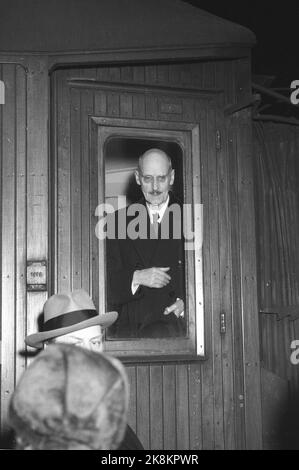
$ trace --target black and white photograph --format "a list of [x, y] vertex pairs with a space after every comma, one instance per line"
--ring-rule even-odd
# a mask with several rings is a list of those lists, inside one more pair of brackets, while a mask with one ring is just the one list
[[298, 38], [299, 5], [294, 1], [275, 2], [251, 0], [0, 0], [0, 241], [1, 245], [0, 330], [0, 450], [25, 451], [28, 460], [35, 450], [92, 450], [97, 463], [106, 465], [181, 464], [201, 465], [201, 451], [252, 450], [299, 450], [299, 79]]

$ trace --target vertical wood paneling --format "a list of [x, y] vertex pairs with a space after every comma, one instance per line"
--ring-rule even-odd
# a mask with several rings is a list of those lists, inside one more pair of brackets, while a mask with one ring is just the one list
[[241, 294], [239, 280], [241, 275], [240, 271], [239, 254], [239, 248], [240, 244], [239, 235], [239, 227], [238, 190], [237, 177], [238, 171], [236, 134], [231, 125], [228, 130], [228, 139], [229, 185], [230, 191], [229, 195], [230, 199], [230, 227], [231, 249], [232, 290], [231, 294], [232, 308], [232, 323], [234, 339], [233, 348], [234, 372], [234, 385], [235, 393], [234, 397], [235, 405], [235, 428], [236, 448], [241, 449], [246, 447], [245, 438], [244, 392], [243, 352], [243, 329], [241, 311]]
[[213, 379], [214, 401], [214, 448], [221, 450], [224, 446], [223, 421], [223, 413], [222, 408], [223, 394], [221, 349], [220, 326], [220, 301], [219, 290], [220, 286], [219, 271], [220, 267], [219, 262], [219, 241], [218, 194], [218, 176], [216, 148], [216, 118], [214, 110], [208, 110], [208, 127], [209, 131], [208, 138], [208, 153], [209, 157], [208, 166], [208, 171], [210, 184], [209, 197], [209, 216], [211, 221], [209, 237], [211, 245], [211, 250], [215, 255], [210, 258], [211, 281], [212, 323], [213, 364]]
[[119, 94], [117, 93], [108, 93], [107, 98], [107, 112], [108, 116], [113, 117], [119, 117]]
[[[192, 67], [191, 71], [192, 81], [191, 79], [192, 85], [196, 88], [203, 88], [203, 64], [201, 63], [197, 63]], [[175, 69], [172, 73], [171, 71], [171, 76], [172, 76], [174, 72], [174, 75], [176, 78], [177, 74]]]
[[220, 305], [219, 309], [221, 313], [225, 314], [226, 324], [226, 333], [221, 335], [222, 378], [223, 382], [223, 404], [224, 420], [223, 424], [224, 428], [224, 447], [231, 449], [235, 448], [234, 396], [234, 374], [233, 351], [232, 345], [233, 341], [232, 309], [231, 302], [232, 273], [230, 260], [231, 258], [230, 235], [230, 217], [228, 191], [229, 193], [227, 152], [226, 141], [226, 133], [217, 112], [216, 127], [220, 130], [222, 138], [222, 144], [221, 148], [217, 153], [218, 175], [218, 207], [219, 229], [219, 261]]
[[[229, 144], [227, 149], [223, 114], [216, 115], [212, 104], [182, 99], [183, 115], [159, 113], [157, 97], [141, 93], [124, 93], [81, 90], [78, 113], [72, 108], [78, 99], [70, 101], [65, 79], [75, 73], [63, 71], [58, 82], [58, 174], [58, 238], [59, 288], [69, 285], [71, 251], [69, 247], [72, 233], [73, 247], [73, 267], [81, 266], [81, 281], [88, 286], [88, 266], [96, 262], [97, 254], [93, 233], [90, 233], [92, 262], [88, 256], [88, 230], [94, 232], [93, 220], [89, 228], [87, 220], [97, 203], [97, 156], [93, 155], [88, 163], [88, 115], [149, 119], [163, 118], [167, 120], [193, 122], [200, 118], [200, 143], [202, 174], [202, 196], [204, 204], [204, 259], [205, 331], [208, 359], [200, 364], [163, 364], [131, 366], [127, 368], [131, 386], [131, 401], [129, 420], [146, 449], [202, 449], [243, 448], [250, 444], [251, 435], [245, 442], [243, 351], [245, 330], [252, 316], [256, 292], [254, 288], [254, 257], [248, 262], [247, 257], [252, 255], [254, 244], [251, 229], [245, 234], [248, 227], [241, 229], [243, 204], [248, 207], [247, 217], [250, 221], [254, 213], [249, 201], [252, 196], [252, 183], [243, 188], [242, 178], [250, 169], [251, 161], [244, 162], [245, 155], [251, 154], [247, 131], [240, 140], [239, 115], [232, 120], [234, 126], [228, 129]], [[230, 64], [191, 64], [155, 65], [99, 68], [95, 71], [83, 71], [79, 74], [110, 82], [121, 81], [135, 83], [159, 84], [165, 86], [215, 87], [224, 88], [226, 104], [239, 99], [233, 84], [249, 79], [248, 72], [242, 71], [243, 79], [237, 77], [239, 63], [235, 68]], [[220, 311], [226, 312], [226, 335], [220, 336]], [[221, 128], [222, 148], [216, 153], [215, 134], [217, 127]], [[247, 126], [251, 116], [243, 115], [240, 120]], [[80, 207], [81, 219], [75, 220], [75, 208]], [[246, 383], [255, 383], [255, 379], [247, 372]], [[252, 405], [247, 397], [249, 414]], [[249, 301], [249, 293], [253, 293], [253, 301]], [[83, 222], [84, 228], [77, 234]], [[248, 331], [257, 334], [254, 328]]]
[[150, 448], [160, 450], [158, 449], [163, 449], [163, 394], [162, 390], [163, 386], [162, 369], [160, 365], [154, 366], [154, 365], [150, 367]]
[[189, 445], [189, 392], [188, 385], [189, 381], [188, 374], [188, 365], [180, 365], [176, 367], [176, 395], [177, 421], [176, 425], [177, 433], [177, 448], [181, 450], [186, 450], [190, 448]]
[[97, 79], [101, 81], [109, 81], [109, 68], [105, 67], [99, 67], [97, 70]]
[[[94, 207], [90, 207], [90, 174], [89, 141], [89, 121], [83, 116], [92, 116], [94, 113], [94, 97], [92, 91], [88, 90], [81, 93], [81, 133], [82, 137], [81, 144], [81, 189], [82, 187], [81, 216], [82, 223], [81, 230], [81, 244], [82, 260], [91, 260], [91, 242], [90, 238], [95, 236], [91, 226], [91, 220], [90, 213], [96, 209]], [[90, 291], [91, 262], [87, 263], [86, 261], [81, 263], [81, 284], [84, 289]], [[97, 71], [93, 71], [94, 77]]]
[[145, 449], [150, 449], [150, 393], [150, 366], [138, 366], [136, 373], [136, 404], [137, 424], [136, 428], [137, 434], [139, 438]]
[[157, 83], [163, 84], [165, 83], [169, 83], [169, 79], [170, 67], [167, 65], [159, 65], [156, 70], [157, 78]]
[[188, 366], [189, 368], [189, 427], [190, 445], [190, 449], [197, 450], [202, 450], [202, 406], [201, 391], [200, 366], [197, 364], [192, 364]]
[[70, 123], [71, 127], [70, 144], [70, 215], [71, 237], [70, 241], [71, 257], [70, 263], [71, 267], [71, 289], [77, 289], [81, 287], [82, 277], [82, 235], [81, 231], [82, 225], [82, 221], [81, 217], [82, 211], [81, 198], [83, 192], [81, 186], [81, 170], [82, 166], [81, 157], [81, 144], [82, 140], [81, 131], [81, 95], [80, 90], [75, 89], [71, 89], [70, 100], [71, 100], [70, 109]]
[[109, 81], [114, 81], [119, 82], [121, 77], [120, 68], [116, 66], [112, 66], [114, 67], [110, 67], [109, 72]]
[[[29, 72], [27, 81], [28, 85], [28, 91], [27, 95], [28, 103], [28, 111], [27, 124], [28, 128], [27, 149], [27, 260], [48, 260], [48, 166], [49, 162], [48, 157], [48, 111], [49, 101], [48, 97], [49, 83], [47, 64], [45, 60], [38, 57], [34, 59], [30, 60]], [[37, 320], [42, 310], [47, 297], [47, 292], [34, 293], [27, 293], [27, 331], [31, 333], [37, 331], [38, 325]]]
[[[295, 164], [296, 160], [296, 132], [284, 125], [270, 125], [266, 124], [262, 126], [255, 126], [257, 186], [256, 187], [259, 206], [258, 218], [265, 221], [263, 231], [259, 230], [259, 270], [261, 281], [261, 306], [294, 305], [298, 302], [298, 276], [297, 272], [298, 258], [297, 242], [298, 220], [298, 196], [295, 182], [298, 171]], [[275, 252], [270, 252], [267, 246], [275, 248]], [[259, 202], [267, 200], [267, 206]], [[265, 284], [267, 291], [265, 295]]]
[[240, 241], [241, 283], [243, 328], [246, 333], [244, 337], [245, 403], [247, 439], [247, 448], [251, 448], [256, 449], [261, 447], [261, 407], [260, 384], [259, 348], [258, 321], [258, 311], [256, 285], [256, 266], [255, 243], [255, 225], [253, 217], [248, 217], [248, 213], [254, 215], [253, 200], [252, 157], [252, 148], [251, 131], [248, 124], [239, 129], [239, 138], [238, 142], [240, 150], [238, 153], [239, 159], [238, 163], [239, 169], [239, 191], [240, 217], [239, 221]]
[[49, 178], [52, 184], [49, 187], [49, 243], [50, 247], [49, 252], [49, 292], [58, 292], [58, 273], [59, 265], [58, 252], [59, 230], [54, 230], [53, 227], [58, 227], [58, 164], [59, 160], [58, 151], [58, 116], [60, 111], [59, 107], [58, 92], [60, 75], [57, 73], [51, 75], [50, 80], [50, 124], [49, 128], [50, 136], [50, 153], [49, 174]]
[[71, 285], [71, 266], [70, 262], [71, 250], [71, 212], [70, 208], [71, 200], [71, 186], [70, 149], [70, 92], [66, 82], [68, 76], [72, 76], [70, 72], [62, 73], [57, 85], [57, 97], [58, 101], [57, 106], [58, 111], [57, 132], [57, 151], [58, 155], [57, 184], [57, 196], [58, 200], [57, 215], [58, 237], [57, 253], [58, 263], [58, 271], [57, 275], [58, 279], [57, 285], [58, 291], [66, 291], [70, 289]]
[[128, 412], [128, 423], [132, 428], [135, 432], [137, 427], [136, 420], [136, 367], [134, 366], [127, 366], [126, 368], [126, 372], [128, 377], [130, 389], [129, 409]]
[[229, 105], [234, 104], [237, 99], [236, 88], [235, 82], [236, 78], [234, 72], [233, 60], [224, 62], [224, 63], [220, 62], [216, 64], [216, 86], [221, 89], [224, 88], [225, 91], [223, 95], [224, 101], [224, 107]]
[[[290, 382], [291, 388], [292, 386], [292, 366], [289, 360], [290, 354], [291, 331], [291, 329], [290, 320], [286, 317], [281, 321], [282, 325], [284, 340], [284, 358], [286, 359], [285, 364], [285, 376]], [[269, 336], [269, 340], [270, 344], [272, 343], [272, 339], [270, 334]]]
[[158, 119], [158, 105], [159, 101], [158, 101], [157, 97], [155, 97], [147, 95], [145, 98], [145, 102], [146, 114], [147, 119], [149, 119], [153, 120]]
[[27, 320], [26, 303], [26, 271], [25, 267], [26, 251], [27, 217], [26, 194], [27, 194], [26, 175], [26, 170], [27, 166], [26, 159], [26, 147], [27, 141], [26, 137], [27, 129], [27, 106], [26, 99], [27, 95], [26, 82], [26, 75], [24, 69], [17, 66], [16, 69], [16, 296], [15, 300], [16, 316], [16, 329], [15, 333], [16, 337], [16, 370], [15, 374], [17, 382], [25, 368], [26, 362], [26, 357], [18, 353], [24, 350], [24, 338], [26, 334], [26, 324]]
[[190, 66], [187, 64], [183, 64], [180, 66], [179, 81], [178, 81], [182, 86], [186, 86], [186, 87], [190, 86], [191, 77], [190, 76]]
[[164, 449], [168, 450], [172, 450], [176, 449], [176, 422], [177, 418], [176, 413], [176, 371], [174, 365], [162, 365], [163, 381], [163, 413], [164, 433], [163, 437], [164, 445]]
[[[101, 188], [98, 188], [99, 170], [99, 156], [96, 151], [92, 151], [89, 156], [90, 166], [89, 181], [90, 179], [90, 192], [89, 196], [90, 204], [90, 211], [89, 215], [90, 219], [89, 225], [90, 227], [90, 264], [86, 259], [83, 264], [89, 264], [89, 267], [91, 279], [90, 294], [97, 308], [100, 306], [99, 289], [99, 275], [100, 277], [98, 258], [99, 260], [99, 244], [95, 233], [96, 231], [96, 225], [98, 221], [96, 214], [96, 209], [99, 203], [99, 196]], [[97, 149], [96, 141], [97, 143], [98, 136], [94, 126], [91, 124], [91, 133], [88, 142], [89, 148]], [[96, 113], [96, 102], [94, 102]]]
[[[291, 346], [292, 339], [298, 339], [297, 319], [290, 316], [282, 318], [283, 310], [290, 306], [298, 306], [298, 231], [299, 227], [298, 206], [298, 139], [299, 133], [296, 127], [281, 124], [267, 123], [256, 123], [254, 127], [255, 157], [255, 181], [258, 228], [258, 261], [260, 309], [271, 309], [273, 314], [260, 314], [261, 342], [263, 367], [287, 381], [289, 392], [289, 401], [285, 406], [293, 407], [292, 400], [297, 400], [298, 392], [298, 367], [292, 366], [290, 362]], [[266, 428], [264, 433], [265, 439], [270, 431]], [[277, 436], [278, 446], [282, 444]]]
[[155, 84], [157, 80], [157, 67], [154, 65], [148, 65], [150, 66], [145, 66], [145, 82], [148, 83]]
[[16, 186], [15, 182], [16, 174], [16, 125], [15, 78], [15, 66], [5, 66], [3, 72], [3, 80], [5, 84], [5, 105], [3, 105], [2, 138], [2, 235], [2, 278], [1, 321], [2, 344], [1, 387], [1, 414], [2, 426], [5, 425], [9, 401], [14, 388], [15, 382], [14, 372], [15, 368], [15, 305], [15, 280], [16, 258], [15, 254], [16, 228]]
[[[203, 256], [204, 264], [204, 284], [205, 306], [205, 334], [206, 348], [210, 355], [210, 360], [203, 363], [201, 369], [201, 378], [202, 416], [202, 440], [204, 449], [212, 449], [214, 446], [214, 408], [213, 365], [213, 353], [212, 326], [213, 318], [212, 311], [213, 307], [212, 298], [212, 289], [211, 282], [212, 274], [210, 261], [213, 256], [213, 247], [210, 238], [210, 234], [212, 230], [212, 223], [210, 215], [210, 195], [212, 191], [213, 182], [210, 178], [209, 171], [209, 156], [208, 147], [210, 139], [209, 140], [207, 127], [201, 126], [201, 148], [202, 170], [202, 189], [203, 211], [203, 228], [204, 232], [203, 236], [204, 244]], [[203, 118], [208, 121], [207, 109]]]
[[194, 122], [195, 120], [195, 105], [194, 100], [188, 99], [184, 99], [182, 100], [183, 110], [183, 120], [189, 122]]
[[[235, 376], [236, 431], [237, 448], [261, 448], [261, 414], [259, 344], [256, 281], [255, 240], [255, 226], [253, 200], [252, 169], [252, 148], [250, 115], [247, 111], [234, 114], [229, 125], [229, 143], [230, 181], [231, 215], [230, 219], [232, 230], [232, 270], [234, 274], [232, 281], [234, 341], [234, 371], [239, 372]], [[234, 92], [236, 102], [245, 99], [250, 93], [250, 79], [249, 64], [247, 60], [234, 62], [234, 77], [236, 86]]]
[[[129, 419], [146, 448], [224, 448], [253, 446], [259, 432], [252, 423], [259, 415], [251, 412], [258, 399], [255, 391], [257, 386], [254, 349], [256, 345], [254, 258], [253, 228], [247, 224], [254, 213], [251, 205], [252, 187], [248, 179], [251, 169], [250, 152], [250, 138], [248, 132], [249, 115], [236, 115], [229, 133], [228, 161], [224, 159], [225, 149], [215, 155], [215, 118], [211, 110], [208, 115], [208, 131], [201, 131], [201, 150], [203, 170], [202, 188], [205, 222], [205, 296], [207, 360], [199, 364], [163, 364], [131, 366], [128, 370], [131, 386], [131, 405]], [[55, 289], [62, 290], [82, 285], [87, 288], [90, 284], [91, 262], [95, 264], [97, 251], [94, 241], [94, 216], [89, 217], [97, 202], [97, 192], [89, 192], [97, 177], [96, 155], [89, 166], [88, 119], [89, 114], [155, 119], [158, 115], [158, 104], [154, 97], [146, 97], [141, 93], [133, 97], [124, 94], [82, 91], [71, 102], [66, 81], [68, 76], [89, 77], [110, 82], [119, 81], [189, 87], [225, 88], [225, 103], [232, 104], [250, 92], [249, 61], [214, 63], [198, 63], [115, 67], [55, 72], [57, 86], [55, 90], [57, 125], [57, 144], [54, 159], [58, 156], [58, 165], [50, 181], [57, 190], [56, 226], [52, 225], [50, 230], [57, 230]], [[7, 87], [7, 104], [1, 107], [1, 170], [2, 198], [1, 217], [2, 275], [2, 306], [1, 327], [2, 355], [1, 420], [5, 420], [8, 402], [12, 389], [24, 366], [24, 360], [17, 356], [16, 349], [21, 348], [24, 335], [37, 329], [36, 321], [48, 293], [25, 293], [25, 259], [48, 259], [48, 153], [47, 149], [48, 75], [46, 60], [37, 58], [30, 60], [27, 86], [23, 69], [13, 66], [1, 66]], [[284, 260], [278, 258], [264, 269], [263, 297], [282, 299], [288, 302], [299, 299], [298, 288], [298, 264], [294, 268], [297, 278], [293, 278]], [[272, 337], [275, 345], [289, 354], [289, 340], [296, 335], [298, 326], [285, 319], [278, 327], [274, 320], [268, 321], [267, 338]], [[287, 248], [287, 259], [295, 258], [297, 242], [291, 244], [292, 237], [282, 223], [279, 238], [274, 240], [273, 247], [278, 249], [282, 242]], [[205, 114], [202, 108], [195, 116], [193, 104], [185, 99], [183, 120], [190, 122]], [[221, 338], [219, 331], [219, 313], [223, 309], [227, 316], [227, 334]], [[273, 346], [270, 341], [267, 347], [267, 360], [282, 370], [284, 365], [274, 361]], [[245, 438], [243, 373], [245, 367], [247, 420]], [[264, 203], [281, 213], [280, 199]], [[268, 288], [267, 269], [276, 271]], [[288, 208], [292, 215], [296, 209], [296, 201], [292, 199]], [[286, 274], [286, 291], [279, 282], [279, 277]], [[287, 376], [293, 379], [295, 372], [288, 369]], [[170, 116], [169, 120], [180, 120], [182, 116]], [[242, 120], [245, 129], [238, 129]], [[233, 406], [236, 410], [232, 424]], [[28, 316], [26, 320], [26, 299]]]
[[133, 70], [131, 66], [125, 66], [121, 67], [121, 81], [127, 83], [125, 82], [129, 82], [129, 83], [133, 81]]
[[[212, 229], [212, 224], [209, 205], [212, 182], [209, 175], [209, 160], [208, 143], [211, 139], [208, 138], [208, 127], [201, 125], [200, 144], [202, 168], [202, 182], [203, 220], [203, 234], [204, 246], [203, 253], [204, 277], [204, 295], [205, 321], [204, 319], [206, 349], [211, 359], [203, 363], [201, 367], [201, 382], [202, 416], [202, 448], [211, 450], [214, 446], [214, 407], [213, 366], [212, 368], [213, 355], [212, 328], [212, 323], [213, 319], [212, 312], [213, 305], [212, 300], [211, 279], [212, 275], [210, 259], [213, 255], [213, 249], [210, 237], [210, 233]], [[208, 116], [206, 108], [203, 115], [203, 110], [198, 104], [196, 114], [202, 117], [203, 122], [208, 122]]]
[[120, 116], [124, 118], [133, 116], [132, 115], [132, 109], [133, 105], [132, 100], [132, 95], [125, 93], [120, 95]]
[[106, 116], [107, 104], [106, 94], [103, 92], [99, 92], [95, 95], [94, 102], [95, 116]]
[[[27, 87], [27, 76], [24, 69], [20, 66], [14, 65], [1, 65], [1, 76], [5, 84], [5, 103], [0, 108], [0, 125], [1, 211], [1, 259], [2, 265], [1, 272], [2, 276], [1, 285], [1, 428], [3, 438], [6, 439], [8, 405], [16, 382], [24, 370], [26, 359], [18, 353], [24, 350], [24, 337], [26, 333], [26, 282], [25, 271], [27, 222], [26, 177], [27, 123], [27, 105], [26, 101]], [[9, 445], [6, 441], [3, 445]]]
[[133, 69], [133, 81], [137, 83], [144, 83], [145, 77], [145, 73], [144, 66], [134, 66]]
[[136, 118], [141, 119], [145, 118], [145, 98], [143, 94], [134, 94], [133, 97], [133, 117]]
[[207, 62], [203, 64], [203, 88], [213, 88], [215, 87], [216, 77], [215, 65], [217, 65], [213, 62]]

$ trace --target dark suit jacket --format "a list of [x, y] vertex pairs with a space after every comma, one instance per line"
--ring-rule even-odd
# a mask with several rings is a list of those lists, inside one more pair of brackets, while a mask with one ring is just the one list
[[[173, 238], [178, 235], [173, 230], [175, 219], [178, 223], [177, 217], [181, 217], [180, 223], [182, 228], [182, 215], [172, 215], [173, 204], [180, 205], [170, 192], [170, 201], [162, 220], [161, 227], [162, 235], [164, 231], [163, 226], [167, 221], [169, 212], [170, 228], [168, 238], [145, 239], [139, 238], [133, 240], [127, 237], [123, 239], [107, 239], [106, 243], [108, 304], [108, 308], [118, 310], [119, 318], [109, 330], [109, 336], [124, 337], [164, 337], [181, 336], [185, 334], [185, 319], [177, 318], [172, 312], [168, 315], [163, 314], [164, 310], [179, 298], [184, 299], [184, 255], [182, 229], [180, 230], [179, 239]], [[162, 288], [149, 288], [141, 285], [135, 295], [132, 294], [131, 286], [134, 271], [152, 267], [170, 267], [168, 273], [171, 277], [169, 284]], [[120, 220], [124, 214], [119, 211], [116, 215], [116, 231]], [[148, 236], [150, 229], [150, 220], [146, 209]], [[127, 226], [135, 217], [126, 217]], [[144, 199], [139, 202], [146, 208]]]
[[135, 433], [129, 425], [127, 425], [125, 435], [123, 440], [118, 449], [119, 450], [144, 450], [144, 448], [140, 441]]

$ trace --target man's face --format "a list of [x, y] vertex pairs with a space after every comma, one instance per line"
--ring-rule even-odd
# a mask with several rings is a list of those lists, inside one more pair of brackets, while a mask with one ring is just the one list
[[164, 154], [156, 151], [147, 154], [143, 161], [140, 169], [135, 172], [136, 183], [140, 186], [146, 201], [151, 205], [155, 206], [159, 206], [164, 203], [167, 199], [170, 188], [174, 181], [174, 170], [170, 169], [169, 165], [169, 161]]
[[102, 329], [100, 325], [95, 325], [93, 326], [74, 331], [67, 334], [56, 337], [51, 341], [55, 342], [71, 344], [82, 347], [86, 349], [92, 350], [96, 352], [103, 352], [103, 334]]

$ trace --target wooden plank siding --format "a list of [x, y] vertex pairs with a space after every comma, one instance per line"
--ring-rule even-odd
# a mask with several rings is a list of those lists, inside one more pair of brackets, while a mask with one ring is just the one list
[[258, 225], [258, 242], [259, 306], [261, 311], [268, 308], [271, 315], [265, 313], [261, 315], [261, 337], [263, 366], [283, 377], [287, 377], [288, 364], [284, 361], [290, 354], [290, 340], [291, 332], [286, 325], [290, 322], [294, 323], [294, 332], [297, 321], [296, 317], [287, 316], [282, 307], [295, 306], [299, 304], [298, 265], [298, 239], [297, 235], [299, 223], [298, 210], [298, 190], [296, 180], [298, 173], [297, 155], [299, 142], [299, 132], [285, 125], [257, 124], [255, 128], [255, 134], [256, 149], [255, 154], [256, 190]]
[[[299, 386], [299, 368], [290, 361], [291, 351], [291, 342], [299, 338], [298, 321], [299, 315], [299, 274], [298, 270], [299, 256], [298, 244], [299, 214], [298, 208], [299, 202], [298, 186], [299, 168], [298, 161], [299, 139], [298, 127], [281, 124], [263, 123], [256, 123], [254, 127], [255, 159], [254, 163], [257, 222], [258, 284], [259, 308], [261, 312], [269, 312], [260, 314], [260, 336], [262, 365], [266, 372], [265, 377], [271, 372], [270, 379], [284, 380], [289, 391], [288, 402], [280, 403], [280, 410], [273, 408], [273, 412], [282, 413], [284, 408], [290, 407], [292, 415], [296, 416], [296, 410], [292, 408], [297, 402]], [[285, 436], [279, 434], [273, 435], [273, 430], [267, 428], [267, 419], [264, 431], [265, 445], [283, 448]], [[298, 434], [296, 428], [289, 431], [288, 438], [290, 448], [298, 448], [297, 438]], [[271, 401], [271, 397], [263, 396], [263, 400]], [[272, 432], [271, 443], [267, 442]], [[267, 384], [264, 384], [265, 394], [267, 390]]]
[[[182, 102], [182, 116], [162, 115], [157, 96], [147, 94], [97, 90], [78, 88], [70, 90], [66, 78], [90, 78], [112, 83], [124, 83], [159, 86], [172, 88], [185, 86], [196, 89], [223, 90], [223, 105], [236, 103], [250, 93], [248, 60], [236, 62], [133, 66], [88, 69], [58, 70], [53, 75], [54, 84], [57, 88], [55, 108], [57, 142], [57, 201], [56, 220], [51, 221], [58, 238], [56, 256], [58, 284], [56, 289], [69, 288], [81, 285], [90, 290], [94, 283], [91, 276], [95, 253], [87, 216], [93, 216], [95, 196], [92, 189], [92, 180], [87, 180], [88, 168], [87, 153], [88, 131], [86, 116], [93, 113], [97, 116], [124, 118], [181, 120], [194, 123], [200, 118], [206, 120], [208, 131], [201, 132], [202, 192], [204, 204], [204, 248], [205, 327], [208, 356], [206, 361], [195, 363], [178, 363], [132, 364], [127, 366], [131, 387], [130, 422], [146, 449], [212, 449], [260, 447], [259, 417], [260, 412], [258, 391], [251, 394], [250, 383], [258, 390], [258, 346], [254, 338], [257, 333], [257, 310], [255, 284], [255, 246], [253, 205], [250, 200], [252, 196], [252, 180], [250, 174], [251, 157], [250, 138], [250, 114], [246, 113], [233, 119], [224, 119], [223, 113], [197, 105], [187, 97]], [[226, 315], [226, 334], [220, 334], [220, 312]], [[221, 132], [221, 146], [217, 151], [215, 132], [219, 128]], [[244, 347], [244, 327], [251, 335]], [[242, 91], [235, 90], [235, 82]], [[248, 371], [248, 362], [252, 368]]]
[[2, 78], [6, 86], [5, 106], [3, 106], [2, 119], [2, 191], [3, 196], [2, 200], [2, 232], [1, 236], [2, 244], [2, 270], [1, 335], [2, 356], [1, 373], [1, 419], [4, 424], [6, 420], [7, 406], [15, 385], [15, 376], [11, 372], [15, 370], [15, 330], [16, 326], [15, 321], [15, 290], [16, 246], [15, 242], [16, 228], [15, 198], [16, 194], [16, 138], [15, 134], [16, 128], [15, 122], [16, 118], [15, 83], [15, 77], [16, 71], [14, 66], [3, 66]]
[[47, 296], [47, 292], [26, 292], [26, 260], [48, 260], [48, 230], [48, 81], [45, 61], [30, 60], [30, 67], [26, 68], [21, 65], [4, 63], [0, 66], [1, 78], [5, 84], [5, 103], [0, 108], [1, 211], [1, 373], [1, 442], [7, 442], [7, 414], [9, 401], [16, 383], [29, 361], [25, 355], [19, 354], [25, 349], [24, 338], [28, 331], [37, 330], [37, 320]]
[[[28, 64], [27, 85], [27, 146], [26, 169], [27, 193], [26, 246], [26, 253], [27, 261], [42, 260], [48, 262], [48, 204], [49, 200], [48, 177], [48, 168], [49, 164], [48, 155], [48, 148], [49, 140], [48, 136], [49, 122], [48, 116], [49, 106], [48, 73], [47, 62], [37, 57], [30, 60]], [[43, 310], [44, 304], [47, 298], [47, 291], [39, 292], [27, 292], [27, 323], [26, 321], [27, 332], [33, 332], [37, 330], [38, 326], [38, 319]]]
[[[201, 190], [204, 207], [204, 274], [206, 359], [201, 361], [131, 363], [126, 365], [131, 389], [129, 421], [146, 449], [230, 449], [257, 448], [261, 447], [259, 380], [258, 314], [255, 269], [255, 233], [252, 178], [251, 117], [248, 110], [225, 118], [222, 107], [240, 102], [250, 94], [250, 59], [185, 63], [61, 68], [51, 73], [51, 88], [49, 84], [47, 60], [36, 57], [28, 60], [28, 70], [16, 65], [0, 65], [0, 79], [5, 81], [7, 102], [0, 106], [1, 229], [2, 271], [1, 294], [1, 414], [2, 431], [5, 427], [8, 403], [16, 382], [26, 365], [26, 360], [17, 353], [23, 347], [24, 335], [37, 331], [37, 319], [48, 294], [81, 286], [90, 292], [98, 304], [98, 249], [95, 234], [97, 195], [96, 155], [90, 156], [88, 116], [96, 116], [205, 123], [200, 127], [201, 163]], [[68, 78], [94, 79], [110, 83], [157, 86], [167, 89], [188, 88], [205, 91], [211, 99], [222, 92], [218, 107], [208, 105], [209, 100], [180, 99], [182, 112], [177, 115], [163, 112], [157, 95], [139, 91], [133, 94], [126, 91], [68, 87]], [[26, 259], [48, 259], [50, 281], [47, 292], [26, 292]], [[298, 322], [294, 322], [291, 333], [286, 323], [276, 337], [281, 351], [287, 349], [289, 336], [298, 334]], [[220, 332], [220, 313], [226, 314], [226, 334]], [[263, 347], [263, 361], [270, 361], [270, 352]], [[265, 296], [270, 289], [264, 283], [261, 289]], [[292, 214], [297, 203], [293, 199], [289, 210]], [[216, 130], [220, 131], [220, 141], [217, 149]], [[271, 272], [272, 266], [266, 265], [263, 272]], [[288, 277], [289, 286], [296, 281], [294, 277]], [[270, 336], [263, 331], [261, 336], [265, 341]], [[288, 253], [291, 260], [296, 248]], [[265, 198], [264, 206], [268, 208], [269, 202]]]

